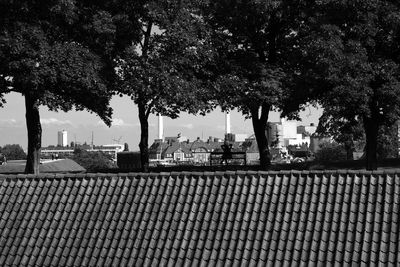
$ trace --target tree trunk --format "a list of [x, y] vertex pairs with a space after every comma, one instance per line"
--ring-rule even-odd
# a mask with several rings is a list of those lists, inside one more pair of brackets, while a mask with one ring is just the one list
[[254, 131], [259, 151], [260, 157], [260, 167], [265, 170], [269, 168], [271, 164], [271, 157], [268, 145], [268, 140], [266, 134], [266, 129], [268, 118], [270, 106], [265, 104], [261, 107], [261, 116], [259, 119], [258, 113], [258, 109], [251, 110], [252, 122]]
[[346, 151], [346, 159], [349, 160], [353, 160], [354, 144], [355, 143], [351, 140], [347, 141], [344, 142], [344, 147]]
[[149, 152], [148, 141], [149, 131], [148, 120], [148, 116], [146, 113], [146, 108], [144, 104], [140, 103], [138, 105], [139, 113], [139, 117], [141, 128], [141, 136], [139, 145], [140, 151], [141, 168], [143, 172], [148, 172], [149, 168]]
[[34, 174], [39, 174], [40, 155], [42, 130], [40, 122], [39, 105], [37, 99], [28, 93], [25, 96], [26, 118], [26, 122], [28, 135], [28, 149], [27, 160], [25, 169], [25, 173]]
[[372, 118], [364, 118], [364, 123], [363, 121], [366, 137], [366, 143], [365, 147], [366, 157], [366, 165], [365, 165], [367, 170], [376, 170], [378, 166], [377, 165], [377, 147], [378, 131], [379, 127], [378, 122], [372, 115]]

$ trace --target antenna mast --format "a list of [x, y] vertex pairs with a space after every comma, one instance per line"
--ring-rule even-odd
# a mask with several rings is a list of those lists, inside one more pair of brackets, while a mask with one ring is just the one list
[[91, 149], [95, 148], [94, 147], [93, 143], [94, 137], [93, 131], [92, 130], [91, 141]]

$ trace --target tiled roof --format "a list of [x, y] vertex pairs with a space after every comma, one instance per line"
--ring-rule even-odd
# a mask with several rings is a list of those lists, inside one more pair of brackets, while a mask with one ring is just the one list
[[155, 174], [75, 175], [11, 176], [0, 178], [0, 266], [179, 266], [192, 264], [192, 266], [254, 266], [258, 263], [262, 266], [283, 265], [348, 265], [352, 264], [393, 265], [399, 264], [400, 256], [399, 212], [400, 208], [400, 177], [397, 173], [369, 172], [220, 172], [214, 173], [167, 173]]
[[204, 142], [204, 141], [199, 139], [197, 140], [196, 140], [191, 143], [190, 150], [194, 151], [195, 150], [199, 148], [202, 148], [206, 150], [208, 150], [211, 148], [208, 148], [208, 143]]
[[162, 153], [164, 149], [170, 145], [166, 142], [154, 142], [149, 148], [149, 153], [158, 154]]
[[189, 150], [188, 145], [186, 142], [173, 142], [172, 144], [165, 149], [164, 154], [172, 154], [176, 152], [176, 151], [180, 149], [183, 152], [187, 154], [191, 153], [190, 152], [190, 148]]

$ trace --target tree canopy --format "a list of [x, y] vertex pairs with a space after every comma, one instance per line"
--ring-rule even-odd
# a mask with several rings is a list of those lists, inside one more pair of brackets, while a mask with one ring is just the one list
[[140, 18], [141, 38], [137, 42], [133, 41], [131, 46], [124, 50], [118, 58], [119, 89], [120, 93], [129, 95], [138, 107], [141, 130], [141, 140], [139, 145], [141, 153], [142, 168], [147, 169], [149, 160], [148, 151], [148, 118], [151, 113], [176, 118], [181, 111], [196, 113], [200, 110], [204, 112], [209, 108], [205, 90], [208, 74], [203, 66], [211, 61], [212, 55], [207, 47], [207, 32], [199, 12], [199, 2], [193, 1], [162, 0], [164, 1], [147, 1], [138, 14]]
[[367, 1], [317, 1], [312, 14], [307, 22], [309, 26], [309, 31], [304, 52], [303, 64], [304, 68], [302, 73], [308, 80], [313, 82], [313, 94], [320, 102], [324, 108], [324, 124], [329, 125], [353, 125], [357, 121], [362, 123], [366, 137], [366, 169], [376, 169], [377, 165], [376, 151], [379, 127], [383, 125], [392, 125], [398, 118], [400, 114], [400, 74], [399, 69], [400, 41], [400, 3], [392, 1], [369, 0]]
[[116, 25], [119, 20], [114, 18], [108, 10], [113, 10], [104, 0], [95, 4], [88, 1], [54, 1], [45, 2], [33, 1], [1, 1], [0, 8], [2, 14], [0, 21], [0, 99], [4, 100], [3, 95], [11, 91], [20, 93], [25, 97], [26, 117], [28, 132], [28, 154], [26, 172], [31, 173], [38, 173], [39, 155], [41, 144], [41, 133], [40, 116], [38, 106], [43, 105], [54, 111], [62, 110], [67, 111], [72, 109], [81, 110], [85, 109], [98, 115], [106, 124], [110, 126], [112, 109], [108, 106], [111, 94], [109, 89], [113, 83], [114, 73], [114, 66], [112, 58], [115, 37], [119, 32]]
[[236, 107], [246, 116], [252, 119], [253, 127], [260, 153], [260, 162], [263, 167], [267, 167], [270, 163], [270, 156], [266, 134], [266, 130], [269, 113], [272, 110], [281, 108], [289, 94], [289, 85], [285, 81], [294, 73], [291, 55], [297, 42], [297, 32], [299, 27], [304, 6], [303, 1], [254, 1], [222, 1], [210, 2], [205, 11], [205, 16], [213, 31], [213, 44], [219, 57], [215, 72], [217, 76], [215, 95], [218, 103], [225, 109]]
[[1, 147], [0, 148], [0, 153], [6, 156], [7, 160], [22, 160], [26, 159], [26, 154], [20, 145], [16, 144], [8, 144]]
[[[2, 14], [0, 26], [0, 55], [1, 95], [8, 92], [13, 91], [38, 99], [39, 104], [48, 106], [49, 110], [61, 110], [68, 111], [74, 106], [77, 110], [87, 109], [98, 114], [106, 123], [110, 124], [111, 109], [107, 108], [109, 97], [107, 93], [107, 80], [104, 75], [113, 73], [104, 61], [105, 54], [95, 53], [93, 41], [84, 36], [91, 34], [99, 39], [108, 34], [107, 23], [107, 18], [99, 19], [100, 11], [96, 10], [89, 14], [82, 12], [85, 8], [72, 1], [49, 1], [45, 4], [36, 2], [26, 2], [2, 1], [1, 6]], [[101, 46], [107, 46], [106, 40]]]

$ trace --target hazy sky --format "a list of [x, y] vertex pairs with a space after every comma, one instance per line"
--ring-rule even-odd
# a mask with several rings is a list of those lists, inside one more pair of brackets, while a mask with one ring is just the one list
[[[57, 112], [59, 113], [49, 111], [46, 107], [41, 106], [40, 111], [43, 132], [42, 133], [42, 146], [57, 145], [57, 131], [64, 130], [68, 131], [68, 144], [72, 141], [91, 143], [92, 131], [95, 145], [109, 144], [114, 143], [118, 140], [121, 144], [128, 143], [130, 150], [138, 150], [138, 146], [140, 135], [140, 128], [136, 105], [127, 97], [114, 97], [111, 102], [111, 105], [114, 110], [113, 117], [113, 125], [109, 128], [102, 122], [98, 116], [85, 111]], [[198, 137], [206, 139], [208, 136], [223, 137], [225, 128], [225, 117], [219, 108], [206, 116], [195, 116], [184, 113], [177, 119], [164, 118], [164, 132], [165, 136], [175, 136], [179, 133], [193, 141]], [[0, 146], [7, 144], [20, 144], [26, 151], [27, 145], [27, 133], [26, 129], [24, 99], [20, 94], [15, 93], [11, 93], [5, 96], [7, 101], [4, 108], [0, 108]], [[240, 133], [253, 134], [252, 126], [250, 120], [244, 120], [244, 116], [234, 110], [231, 114], [231, 131], [234, 133]], [[322, 110], [312, 107], [301, 113], [302, 121], [297, 125], [307, 125], [311, 123], [317, 123]], [[149, 121], [149, 143], [150, 145], [157, 136], [157, 116], [151, 115]], [[273, 111], [270, 115], [270, 121], [279, 121], [279, 114]]]

